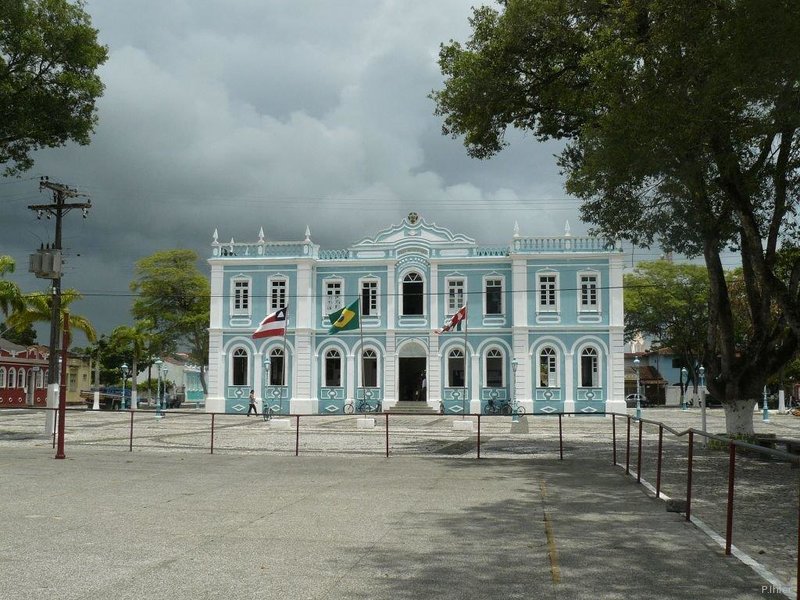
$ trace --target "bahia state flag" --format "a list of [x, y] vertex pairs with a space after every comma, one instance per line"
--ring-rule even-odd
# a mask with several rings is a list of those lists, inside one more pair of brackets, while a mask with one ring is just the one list
[[251, 337], [255, 339], [273, 336], [279, 336], [284, 335], [286, 331], [287, 306], [280, 309], [264, 318], [257, 329]]
[[329, 316], [332, 325], [328, 333], [333, 334], [341, 331], [345, 331], [355, 329], [359, 327], [359, 317], [358, 313], [359, 301], [358, 299], [348, 306], [333, 312]]
[[451, 331], [457, 327], [459, 323], [465, 320], [467, 315], [467, 305], [465, 304], [449, 319], [442, 328], [433, 330], [438, 334], [441, 334], [446, 332]]

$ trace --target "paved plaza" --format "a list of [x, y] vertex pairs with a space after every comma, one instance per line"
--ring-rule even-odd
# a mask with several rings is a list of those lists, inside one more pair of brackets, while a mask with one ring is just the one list
[[[663, 504], [611, 462], [609, 432], [610, 418], [564, 419], [565, 457], [560, 461], [557, 418], [532, 418], [520, 425], [505, 419], [482, 419], [482, 460], [476, 460], [476, 435], [455, 430], [450, 417], [391, 417], [389, 458], [384, 458], [385, 430], [358, 431], [354, 417], [303, 417], [297, 457], [295, 430], [273, 430], [259, 418], [217, 417], [214, 454], [210, 454], [208, 415], [174, 413], [159, 421], [145, 411], [135, 415], [133, 452], [128, 452], [130, 420], [126, 413], [68, 414], [66, 460], [54, 460], [51, 439], [42, 432], [43, 416], [26, 411], [1, 411], [0, 416], [0, 483], [6, 492], [1, 551], [0, 597], [5, 599], [280, 598], [292, 599], [503, 598], [760, 598], [785, 596], [737, 559], [724, 556], [720, 547], [680, 514], [666, 512]], [[800, 437], [800, 418], [777, 416], [770, 424], [757, 424]], [[664, 421], [697, 418], [678, 411], [662, 411]], [[717, 430], [721, 412], [711, 415], [709, 430]]]

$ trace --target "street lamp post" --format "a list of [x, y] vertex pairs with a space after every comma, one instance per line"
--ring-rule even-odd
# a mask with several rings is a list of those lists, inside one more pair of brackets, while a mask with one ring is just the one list
[[636, 408], [635, 417], [637, 420], [641, 418], [640, 386], [640, 361], [638, 357], [636, 357], [633, 362], [634, 367], [636, 375]]
[[511, 362], [512, 372], [512, 405], [513, 409], [512, 416], [512, 422], [519, 422], [518, 405], [516, 383], [516, 375], [518, 367], [518, 361], [516, 357], [514, 357]]
[[161, 371], [162, 361], [157, 358], [153, 363], [156, 369], [157, 379], [156, 406], [155, 418], [162, 418], [160, 410], [160, 405], [161, 381]]
[[[265, 355], [263, 363], [265, 374], [265, 385], [262, 387], [265, 391], [269, 385], [269, 379], [271, 364], [271, 360], [269, 355]], [[262, 413], [265, 409], [268, 401], [265, 393], [262, 399]]]
[[680, 384], [681, 402], [682, 410], [684, 411], [688, 410], [688, 408], [685, 399], [685, 381], [688, 385], [688, 377], [687, 379], [688, 372], [686, 367], [682, 367], [680, 371]]
[[[706, 411], [706, 401], [705, 378], [705, 368], [701, 365], [698, 370], [700, 381], [700, 394], [701, 416], [701, 428], [704, 434], [707, 432]], [[707, 439], [704, 435], [704, 445], [707, 445]]]
[[161, 367], [162, 381], [161, 407], [161, 413], [163, 417], [165, 415], [166, 403], [167, 376], [168, 370], [167, 364], [163, 363]]
[[770, 422], [769, 418], [768, 403], [767, 391], [767, 387], [765, 384], [763, 391], [763, 403], [762, 418], [763, 422], [768, 423]]
[[125, 396], [126, 388], [126, 380], [128, 373], [128, 366], [125, 362], [120, 367], [122, 375], [122, 389], [121, 408], [123, 409], [127, 407], [126, 394]]

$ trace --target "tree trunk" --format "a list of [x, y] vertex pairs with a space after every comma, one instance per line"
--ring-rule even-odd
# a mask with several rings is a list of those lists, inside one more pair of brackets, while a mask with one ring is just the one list
[[204, 396], [208, 396], [207, 384], [205, 376], [205, 367], [201, 362], [200, 369], [200, 380]]
[[751, 398], [741, 398], [723, 403], [725, 413], [727, 434], [733, 436], [752, 436], [754, 433], [754, 423], [753, 419], [754, 409], [754, 403], [758, 401]]

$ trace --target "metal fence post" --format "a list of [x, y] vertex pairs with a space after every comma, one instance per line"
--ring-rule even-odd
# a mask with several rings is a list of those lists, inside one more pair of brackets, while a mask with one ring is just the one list
[[214, 431], [215, 417], [215, 413], [211, 413], [211, 434], [210, 453], [213, 454], [214, 450]]
[[559, 442], [560, 456], [560, 460], [563, 460], [563, 450], [562, 427], [562, 413], [558, 413], [559, 427]]
[[295, 456], [299, 456], [299, 428], [300, 414], [296, 415], [296, 439]]
[[728, 490], [727, 514], [726, 523], [726, 538], [725, 555], [731, 555], [734, 498], [735, 478], [736, 445], [730, 441], [729, 446], [729, 459]]
[[389, 414], [387, 411], [385, 414], [385, 455], [388, 459], [389, 455]]
[[643, 424], [641, 419], [639, 419], [638, 436], [637, 466], [637, 483], [640, 483], [641, 479], [642, 453], [642, 438]]
[[630, 474], [629, 468], [630, 462], [630, 434], [631, 418], [629, 414], [627, 417], [627, 427], [626, 458], [626, 474]]
[[134, 417], [134, 410], [130, 410], [130, 425], [129, 448], [129, 452], [132, 452], [133, 437]]
[[616, 419], [616, 415], [612, 413], [612, 437], [613, 459], [613, 465], [617, 465], [617, 458], [616, 437], [616, 425], [615, 423]]
[[481, 416], [479, 413], [477, 416], [477, 423], [478, 427], [477, 434], [477, 459], [480, 459], [480, 452], [481, 420]]
[[658, 454], [657, 457], [657, 465], [656, 488], [656, 498], [660, 497], [661, 480], [662, 468], [662, 454], [663, 432], [663, 424], [659, 422]]
[[686, 508], [686, 520], [690, 522], [691, 514], [691, 502], [692, 480], [693, 443], [694, 439], [693, 431], [689, 430], [689, 441], [688, 458], [687, 485]]

